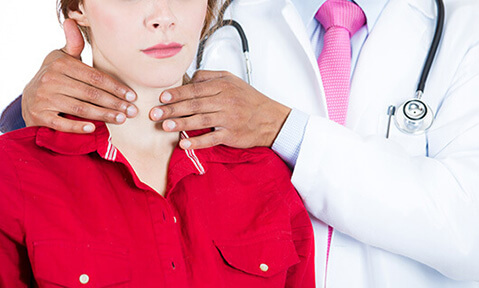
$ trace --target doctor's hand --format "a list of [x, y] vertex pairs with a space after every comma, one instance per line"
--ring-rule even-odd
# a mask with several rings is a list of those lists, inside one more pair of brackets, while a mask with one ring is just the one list
[[80, 56], [84, 46], [84, 40], [74, 20], [66, 19], [63, 24], [66, 40], [65, 48], [51, 52], [45, 59], [40, 69], [23, 91], [22, 102], [22, 115], [27, 126], [46, 126], [59, 131], [77, 133], [88, 133], [93, 132], [95, 128], [93, 124], [88, 122], [70, 120], [60, 116], [63, 113], [93, 120], [99, 120], [112, 123], [123, 123], [127, 117], [134, 117], [137, 112], [136, 107], [128, 101], [135, 101], [136, 96], [130, 88], [118, 82], [111, 77], [81, 62]]
[[150, 112], [150, 118], [154, 121], [163, 121], [162, 126], [165, 131], [187, 131], [208, 128], [215, 128], [214, 131], [199, 136], [181, 140], [180, 145], [183, 149], [200, 149], [222, 144], [232, 147], [241, 148], [247, 148], [259, 146], [265, 146], [270, 147], [273, 143], [290, 112], [291, 109], [267, 97], [256, 90], [241, 79], [228, 72], [204, 71], [198, 71], [193, 77], [190, 84], [164, 91], [160, 97], [160, 102], [165, 105], [154, 107]]

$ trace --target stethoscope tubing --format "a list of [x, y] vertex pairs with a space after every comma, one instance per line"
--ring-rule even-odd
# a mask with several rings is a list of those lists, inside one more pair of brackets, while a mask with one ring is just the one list
[[443, 0], [436, 0], [437, 12], [437, 20], [436, 27], [433, 39], [427, 56], [426, 61], [421, 74], [416, 93], [422, 95], [424, 92], [426, 82], [439, 46], [440, 40], [441, 40], [444, 27], [445, 17], [445, 8]]
[[[427, 109], [428, 105], [421, 100], [431, 68], [438, 50], [441, 40], [444, 28], [445, 16], [445, 6], [443, 0], [435, 0], [437, 9], [437, 18], [435, 30], [432, 42], [427, 55], [426, 60], [421, 73], [415, 95], [413, 101], [423, 104], [425, 113], [433, 113], [431, 109]], [[223, 20], [219, 26], [219, 28], [227, 26], [231, 26], [235, 28], [241, 38], [242, 50], [244, 55], [247, 77], [247, 82], [251, 85], [251, 63], [249, 57], [249, 49], [248, 40], [244, 31], [240, 24], [236, 21], [231, 19], [229, 20]], [[389, 130], [391, 119], [394, 116], [397, 121], [397, 117], [396, 113], [404, 113], [404, 111], [397, 111], [403, 109], [396, 109], [395, 106], [389, 106], [388, 111], [389, 118], [386, 138], [389, 138]], [[426, 131], [432, 125], [433, 117], [429, 116], [431, 122], [426, 125], [418, 125], [418, 127], [425, 127], [419, 131], [406, 131], [403, 129], [399, 129], [402, 131], [409, 134], [420, 134]], [[204, 47], [207, 39], [204, 39], [200, 44], [197, 56], [197, 68], [199, 68], [203, 55]], [[406, 115], [401, 115], [405, 120], [403, 121], [417, 121], [419, 120], [410, 118]], [[224, 4], [222, 8], [224, 13], [228, 5]], [[401, 107], [405, 107], [405, 103], [412, 100], [411, 99], [405, 102]]]

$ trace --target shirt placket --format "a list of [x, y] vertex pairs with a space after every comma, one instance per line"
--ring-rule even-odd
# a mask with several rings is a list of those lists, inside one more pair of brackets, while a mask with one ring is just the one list
[[186, 272], [186, 268], [182, 246], [182, 240], [180, 236], [180, 230], [178, 218], [172, 206], [167, 199], [139, 180], [132, 167], [126, 159], [111, 142], [111, 136], [109, 136], [107, 141], [99, 141], [98, 154], [104, 159], [111, 162], [115, 162], [123, 164], [128, 170], [136, 187], [145, 193], [151, 218], [151, 223], [154, 234], [157, 251], [157, 256], [160, 262], [161, 272], [164, 275], [165, 287], [188, 287], [188, 280]]
[[171, 206], [166, 199], [154, 191], [146, 191], [148, 204], [150, 211], [157, 249], [158, 257], [160, 261], [163, 274], [164, 274], [166, 287], [188, 287], [187, 282], [186, 267], [184, 259], [184, 255], [182, 249], [182, 240], [179, 233], [180, 229], [177, 216], [175, 214]]

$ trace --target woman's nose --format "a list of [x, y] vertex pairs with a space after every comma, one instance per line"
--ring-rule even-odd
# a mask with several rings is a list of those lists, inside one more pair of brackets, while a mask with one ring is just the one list
[[176, 24], [176, 18], [173, 12], [170, 7], [169, 2], [171, 1], [165, 0], [158, 0], [154, 1], [151, 1], [152, 5], [151, 6], [151, 11], [150, 15], [146, 19], [145, 23], [148, 29], [155, 30], [161, 30], [166, 31], [173, 28]]

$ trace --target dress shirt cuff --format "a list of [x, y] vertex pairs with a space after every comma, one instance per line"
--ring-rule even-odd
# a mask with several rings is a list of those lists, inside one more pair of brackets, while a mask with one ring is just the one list
[[21, 96], [20, 96], [14, 100], [3, 112], [0, 119], [0, 132], [4, 133], [23, 128], [26, 126], [24, 121], [22, 117], [21, 102]]
[[292, 109], [282, 128], [274, 142], [272, 148], [283, 160], [290, 168], [294, 169], [297, 160], [307, 124], [309, 119], [309, 115], [301, 111], [296, 109]]

